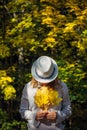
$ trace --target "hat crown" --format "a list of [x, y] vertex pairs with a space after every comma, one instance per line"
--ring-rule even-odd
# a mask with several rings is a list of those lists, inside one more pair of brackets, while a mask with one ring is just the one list
[[53, 72], [54, 68], [51, 58], [45, 56], [43, 56], [41, 57], [37, 60], [37, 62], [36, 72], [38, 75], [39, 76], [43, 78], [47, 78], [51, 76]]
[[35, 62], [34, 62], [32, 66], [31, 71], [33, 78], [35, 78], [36, 81], [44, 83], [48, 83], [53, 81], [53, 79], [54, 81], [58, 74], [58, 68], [57, 64], [54, 59], [50, 58], [52, 57], [44, 56], [39, 57]]

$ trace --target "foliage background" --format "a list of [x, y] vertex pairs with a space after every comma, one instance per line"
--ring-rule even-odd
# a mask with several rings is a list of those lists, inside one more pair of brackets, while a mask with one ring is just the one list
[[32, 64], [38, 57], [42, 55], [46, 55], [50, 56], [55, 59], [58, 65], [59, 73], [58, 77], [66, 83], [67, 83], [69, 89], [72, 106], [73, 113], [69, 120], [64, 122], [67, 130], [86, 130], [87, 112], [87, 1], [85, 0], [60, 0], [62, 1], [56, 0], [0, 0], [0, 130], [22, 130], [26, 129], [26, 122], [22, 120], [18, 112], [20, 101], [22, 90], [25, 84], [31, 79], [31, 75], [30, 70]]

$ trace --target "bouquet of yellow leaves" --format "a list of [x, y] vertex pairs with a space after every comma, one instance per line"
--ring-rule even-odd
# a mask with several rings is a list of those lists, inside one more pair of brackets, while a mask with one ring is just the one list
[[63, 99], [59, 97], [59, 95], [58, 91], [55, 90], [49, 87], [45, 86], [42, 87], [36, 91], [36, 95], [34, 97], [35, 101], [34, 99], [36, 105], [40, 108], [44, 110], [48, 110], [49, 108], [59, 104], [62, 100]]

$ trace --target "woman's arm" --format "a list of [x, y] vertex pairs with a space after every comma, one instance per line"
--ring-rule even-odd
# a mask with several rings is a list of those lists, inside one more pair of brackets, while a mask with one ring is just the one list
[[68, 91], [67, 85], [64, 83], [61, 84], [62, 88], [62, 97], [63, 95], [62, 99], [63, 97], [62, 106], [61, 110], [58, 110], [57, 113], [57, 123], [60, 123], [66, 119], [70, 116], [72, 112], [71, 109], [71, 104]]
[[35, 120], [37, 111], [35, 110], [33, 110], [33, 111], [29, 109], [29, 104], [30, 106], [29, 101], [28, 88], [29, 86], [26, 85], [23, 90], [22, 97], [21, 98], [21, 102], [19, 112], [20, 113], [22, 118], [28, 121], [30, 125], [34, 125], [36, 121]]

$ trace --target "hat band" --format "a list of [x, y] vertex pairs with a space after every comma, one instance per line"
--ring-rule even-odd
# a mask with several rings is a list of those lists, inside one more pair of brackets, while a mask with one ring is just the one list
[[46, 77], [43, 77], [39, 75], [38, 74], [36, 70], [35, 68], [35, 71], [38, 77], [44, 79], [48, 79], [52, 76], [55, 71], [55, 66], [53, 70], [53, 71], [50, 76]]

